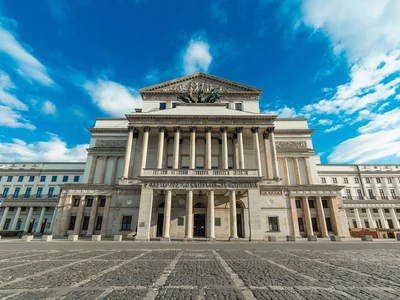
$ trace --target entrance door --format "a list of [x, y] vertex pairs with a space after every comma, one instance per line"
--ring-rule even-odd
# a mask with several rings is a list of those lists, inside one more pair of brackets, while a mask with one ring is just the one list
[[242, 222], [242, 215], [240, 214], [238, 214], [236, 215], [237, 219], [237, 234], [239, 238], [243, 238]]
[[205, 237], [206, 235], [205, 225], [206, 223], [206, 215], [204, 214], [194, 214], [194, 237]]
[[159, 237], [162, 237], [163, 233], [164, 214], [160, 213], [158, 214], [157, 223], [157, 235], [155, 236]]
[[47, 218], [45, 218], [42, 223], [40, 232], [43, 233], [44, 233], [46, 222], [47, 224]]
[[35, 221], [35, 218], [32, 218], [30, 221], [28, 231], [28, 233], [31, 233], [32, 232]]

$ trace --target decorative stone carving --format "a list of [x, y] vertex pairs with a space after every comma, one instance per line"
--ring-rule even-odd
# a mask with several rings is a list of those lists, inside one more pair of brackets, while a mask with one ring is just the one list
[[192, 188], [196, 189], [205, 188], [221, 189], [250, 188], [257, 188], [257, 183], [238, 183], [226, 182], [222, 183], [210, 182], [150, 182], [148, 183], [143, 183], [143, 188], [152, 188], [175, 189], [183, 189]]
[[276, 149], [303, 149], [307, 148], [307, 146], [306, 141], [275, 141]]
[[95, 146], [96, 147], [106, 147], [119, 148], [126, 147], [127, 140], [97, 140]]
[[267, 190], [265, 191], [260, 191], [260, 195], [280, 195], [284, 194], [282, 192], [282, 190]]

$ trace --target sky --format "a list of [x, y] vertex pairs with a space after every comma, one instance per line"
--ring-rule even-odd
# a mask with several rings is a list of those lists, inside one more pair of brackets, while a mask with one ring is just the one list
[[211, 1], [119, 0], [12, 0], [0, 0], [0, 161], [85, 161], [90, 135], [87, 128], [94, 127], [95, 117], [121, 117], [141, 106], [140, 88], [194, 73], [203, 72], [262, 89], [263, 93], [260, 99], [260, 111], [284, 117], [308, 118], [310, 128], [314, 129], [313, 146], [323, 163], [365, 163], [400, 164], [400, 1], [394, 0], [303, 0], [215, 0]]

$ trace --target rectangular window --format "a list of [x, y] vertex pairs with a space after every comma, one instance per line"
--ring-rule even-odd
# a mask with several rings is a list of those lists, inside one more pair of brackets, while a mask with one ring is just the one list
[[372, 191], [372, 189], [368, 189], [368, 194], [370, 199], [374, 199], [373, 189]]
[[309, 206], [309, 208], [315, 208], [315, 205], [314, 200], [308, 200]]
[[22, 219], [20, 217], [17, 222], [16, 229], [16, 230], [20, 230], [21, 228], [22, 223]]
[[333, 230], [332, 231], [332, 226], [330, 218], [325, 218], [327, 229], [328, 232], [332, 232]]
[[40, 182], [45, 182], [46, 178], [46, 176], [41, 176], [40, 178]]
[[303, 218], [298, 218], [298, 221], [299, 231], [304, 232], [304, 227]]
[[381, 178], [376, 178], [376, 182], [379, 183], [381, 183]]
[[242, 103], [235, 103], [235, 110], [243, 111], [242, 110]]
[[69, 224], [68, 230], [74, 230], [74, 228], [76, 220], [76, 216], [71, 216]]
[[215, 218], [215, 226], [221, 226], [221, 218]]
[[79, 198], [75, 198], [74, 201], [74, 205], [75, 207], [79, 206], [80, 200]]
[[93, 203], [93, 198], [88, 198], [86, 204], [87, 207], [92, 207]]
[[4, 224], [3, 230], [4, 228], [4, 230], [8, 230], [10, 225], [11, 219], [9, 218], [7, 218]]
[[68, 182], [68, 176], [63, 176], [63, 180], [61, 181], [65, 182]]
[[376, 224], [378, 229], [381, 229], [382, 228], [382, 224], [380, 219], [376, 219]]
[[41, 198], [42, 197], [43, 187], [38, 187], [37, 190], [36, 196], [37, 198]]
[[96, 221], [96, 225], [95, 230], [101, 230], [102, 224], [103, 216], [98, 216]]
[[396, 198], [396, 194], [394, 189], [390, 189], [390, 191], [392, 198]]
[[48, 212], [50, 211], [50, 207], [45, 207], [45, 211]]
[[392, 183], [392, 178], [387, 178], [387, 182], [390, 183]]
[[363, 199], [362, 190], [361, 189], [357, 189], [357, 195], [359, 200], [362, 200]]
[[364, 219], [365, 228], [370, 228], [370, 225], [368, 219]]
[[57, 180], [57, 176], [52, 176], [51, 181], [52, 182], [56, 182]]
[[13, 176], [8, 176], [7, 178], [7, 182], [12, 182]]
[[131, 228], [132, 216], [123, 216], [122, 219], [122, 223], [121, 230], [131, 230]]
[[11, 212], [13, 212], [15, 209], [15, 207], [10, 207], [9, 210]]
[[337, 178], [333, 177], [332, 179], [332, 183], [337, 183]]
[[226, 108], [229, 108], [229, 103], [224, 103], [226, 104]]
[[388, 225], [391, 230], [392, 228], [393, 230], [394, 226], [392, 219], [387, 219]]
[[389, 213], [390, 212], [389, 209], [384, 209], [384, 210], [385, 213]]
[[366, 209], [365, 208], [361, 208], [361, 212], [364, 213], [366, 213]]
[[317, 218], [311, 218], [312, 225], [313, 231], [319, 231], [318, 229], [318, 225]]
[[82, 227], [82, 230], [87, 230], [89, 225], [90, 216], [84, 216]]
[[400, 213], [400, 209], [397, 208], [396, 211], [396, 213]]
[[295, 201], [296, 208], [301, 208], [301, 200], [297, 199]]
[[75, 182], [79, 182], [79, 180], [80, 176], [74, 176], [73, 182], [74, 181]]
[[321, 183], [326, 183], [326, 178], [322, 177], [321, 179]]
[[177, 104], [178, 103], [172, 103], [172, 108], [176, 108]]
[[328, 203], [328, 201], [326, 200], [322, 200], [323, 209], [324, 208], [329, 208]]
[[351, 199], [351, 190], [350, 189], [346, 189], [346, 197], [349, 199]]
[[18, 178], [18, 182], [23, 182], [23, 180], [24, 176], [19, 176]]
[[165, 110], [166, 108], [166, 103], [165, 102], [161, 102], [160, 104], [159, 102], [159, 110]]
[[30, 176], [29, 178], [29, 182], [33, 182], [35, 177], [36, 176]]
[[343, 178], [343, 183], [347, 184], [348, 182], [348, 178]]
[[49, 198], [53, 197], [54, 193], [54, 187], [50, 187], [48, 192], [48, 196]]
[[354, 178], [354, 183], [359, 183], [359, 178], [355, 177], [357, 178]]
[[279, 231], [279, 228], [278, 217], [268, 217], [269, 232], [270, 231]]
[[25, 194], [25, 198], [29, 198], [31, 193], [32, 189], [31, 187], [27, 187], [26, 190]]
[[99, 207], [105, 207], [106, 199], [107, 198], [102, 197], [104, 198], [100, 198], [99, 201]]
[[5, 189], [4, 187], [3, 196], [5, 199], [8, 195], [9, 189], [7, 186]]
[[385, 194], [383, 189], [379, 189], [379, 191], [381, 199], [385, 199]]
[[370, 183], [370, 178], [365, 178], [366, 183]]
[[373, 211], [373, 213], [378, 213], [378, 209], [374, 208]]
[[182, 217], [178, 217], [178, 226], [184, 226], [184, 218]]
[[15, 187], [14, 195], [13, 196], [14, 198], [18, 198], [19, 197], [20, 189], [18, 186], [16, 189]]

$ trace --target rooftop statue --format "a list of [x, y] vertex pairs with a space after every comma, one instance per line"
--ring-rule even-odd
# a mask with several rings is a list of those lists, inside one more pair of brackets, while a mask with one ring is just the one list
[[217, 90], [216, 92], [213, 88], [205, 99], [203, 96], [204, 94], [203, 90], [200, 90], [197, 95], [197, 100], [193, 99], [192, 97], [192, 93], [190, 92], [182, 92], [177, 96], [177, 100], [183, 101], [185, 103], [215, 103], [218, 99], [222, 98], [221, 97]]

